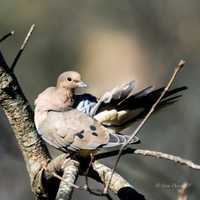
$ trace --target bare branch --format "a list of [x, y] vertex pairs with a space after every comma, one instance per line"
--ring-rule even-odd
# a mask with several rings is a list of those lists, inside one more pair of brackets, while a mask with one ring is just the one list
[[135, 154], [141, 155], [154, 157], [156, 158], [169, 160], [175, 162], [175, 163], [188, 166], [190, 168], [200, 170], [200, 165], [196, 164], [189, 160], [181, 158], [182, 157], [171, 155], [172, 154], [168, 154], [156, 151], [146, 150], [141, 149], [137, 149], [134, 151], [134, 155]]
[[77, 178], [79, 169], [79, 162], [78, 162], [74, 160], [68, 160], [64, 165], [64, 170], [61, 182], [60, 183], [59, 189], [57, 193], [56, 200], [66, 200], [71, 199], [71, 197], [73, 190], [74, 186], [76, 189], [76, 185], [74, 185], [75, 182]]
[[26, 46], [35, 27], [35, 24], [33, 24], [30, 28], [20, 48], [20, 49], [17, 54], [10, 68], [11, 71], [14, 71], [14, 69], [18, 61]]
[[122, 145], [122, 147], [121, 147], [115, 163], [111, 174], [110, 179], [104, 190], [104, 193], [107, 193], [109, 185], [109, 183], [110, 183], [115, 170], [116, 170], [118, 164], [123, 151], [130, 143], [137, 134], [141, 129], [147, 121], [151, 115], [154, 111], [156, 107], [159, 103], [172, 84], [177, 74], [184, 65], [185, 63], [185, 61], [181, 60], [175, 68], [173, 73], [169, 81], [161, 94], [157, 100], [152, 106], [150, 110], [145, 117], [141, 122], [137, 128], [135, 130], [127, 142]]
[[12, 31], [8, 33], [1, 38], [0, 39], [0, 43], [7, 39], [8, 37], [12, 36], [15, 32], [16, 31]]
[[[200, 170], [200, 165], [196, 164], [193, 162], [189, 160], [182, 158], [178, 156], [176, 156], [169, 154], [164, 153], [157, 151], [148, 150], [142, 149], [136, 149], [128, 148], [123, 151], [122, 155], [129, 154], [134, 154], [146, 156], [153, 157], [155, 158], [169, 160], [181, 165], [184, 165], [188, 167], [193, 169]], [[119, 151], [112, 151], [108, 152], [96, 154], [94, 158], [95, 160], [109, 157], [118, 155]]]

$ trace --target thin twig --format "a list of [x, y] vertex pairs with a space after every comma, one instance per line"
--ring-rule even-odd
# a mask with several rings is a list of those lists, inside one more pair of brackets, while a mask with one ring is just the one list
[[67, 183], [66, 180], [55, 172], [52, 173], [53, 176], [61, 181], [65, 182], [67, 184], [68, 184], [73, 187], [77, 189], [81, 189], [80, 188], [78, 185], [68, 182]]
[[35, 27], [35, 24], [33, 24], [30, 28], [21, 46], [12, 64], [10, 68], [11, 71], [14, 71], [14, 69], [18, 61], [26, 46]]
[[189, 160], [182, 158], [178, 156], [176, 156], [169, 154], [164, 153], [156, 151], [147, 150], [141, 149], [136, 149], [134, 152], [134, 154], [142, 155], [147, 156], [154, 157], [156, 158], [169, 160], [181, 165], [185, 165], [193, 169], [195, 169], [200, 170], [200, 165], [196, 164]]
[[113, 168], [112, 171], [110, 178], [105, 188], [104, 189], [104, 193], [107, 193], [109, 186], [110, 183], [113, 175], [116, 169], [118, 164], [123, 151], [130, 143], [137, 134], [141, 129], [149, 118], [154, 111], [156, 107], [159, 103], [172, 84], [177, 74], [184, 65], [185, 63], [185, 61], [181, 60], [175, 68], [173, 73], [169, 81], [161, 94], [157, 100], [152, 106], [150, 110], [145, 117], [141, 122], [137, 128], [135, 130], [127, 142], [122, 145]]
[[9, 37], [13, 35], [15, 31], [12, 31], [8, 33], [1, 38], [0, 39], [0, 43], [7, 39]]
[[[190, 168], [198, 170], [200, 170], [200, 165], [196, 164], [193, 162], [189, 160], [182, 158], [178, 156], [173, 155], [164, 153], [157, 151], [141, 149], [137, 149], [127, 148], [122, 153], [122, 155], [130, 154], [134, 154], [146, 156], [153, 157], [155, 158], [169, 160], [181, 165], [185, 165]], [[116, 151], [112, 151], [103, 153], [96, 154], [94, 158], [94, 160], [102, 159], [105, 158], [118, 155], [119, 151], [117, 149]]]

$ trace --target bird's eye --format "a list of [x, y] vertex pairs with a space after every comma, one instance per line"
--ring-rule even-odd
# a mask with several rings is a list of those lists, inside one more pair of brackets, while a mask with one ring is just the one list
[[68, 81], [72, 81], [72, 80], [69, 76], [67, 79]]

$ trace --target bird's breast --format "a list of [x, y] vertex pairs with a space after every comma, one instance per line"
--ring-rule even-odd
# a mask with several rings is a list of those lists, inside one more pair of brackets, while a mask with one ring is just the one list
[[39, 110], [35, 110], [34, 117], [34, 118], [35, 123], [37, 130], [41, 124], [47, 117], [48, 112], [46, 111]]

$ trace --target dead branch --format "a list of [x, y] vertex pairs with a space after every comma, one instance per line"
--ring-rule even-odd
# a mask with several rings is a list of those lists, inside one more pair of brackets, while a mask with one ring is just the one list
[[12, 31], [8, 33], [7, 34], [0, 38], [0, 43], [7, 39], [9, 37], [13, 35], [14, 33], [14, 31]]
[[152, 106], [150, 110], [138, 126], [132, 134], [131, 136], [126, 143], [123, 144], [120, 149], [117, 157], [111, 174], [110, 179], [104, 190], [104, 193], [107, 193], [110, 182], [120, 160], [123, 150], [130, 144], [133, 139], [141, 129], [150, 117], [153, 112], [154, 112], [156, 107], [159, 103], [165, 94], [169, 89], [173, 82], [176, 77], [177, 74], [184, 65], [185, 63], [185, 61], [181, 60], [175, 68], [173, 73], [169, 81], [161, 94], [157, 100]]
[[33, 24], [30, 28], [21, 46], [15, 58], [14, 59], [13, 63], [11, 65], [10, 70], [13, 71], [14, 71], [14, 69], [17, 63], [25, 48], [28, 42], [33, 31], [35, 27], [35, 24]]
[[[193, 169], [200, 170], [200, 165], [196, 164], [193, 162], [189, 160], [182, 158], [181, 157], [156, 151], [141, 149], [136, 149], [128, 148], [123, 151], [122, 155], [130, 154], [134, 154], [146, 156], [155, 158], [159, 159], [163, 159], [172, 161], [178, 164], [187, 166], [188, 167]], [[94, 160], [96, 160], [109, 157], [118, 155], [119, 151], [120, 150], [115, 150], [117, 151], [113, 151], [102, 153], [96, 154], [94, 158]]]

